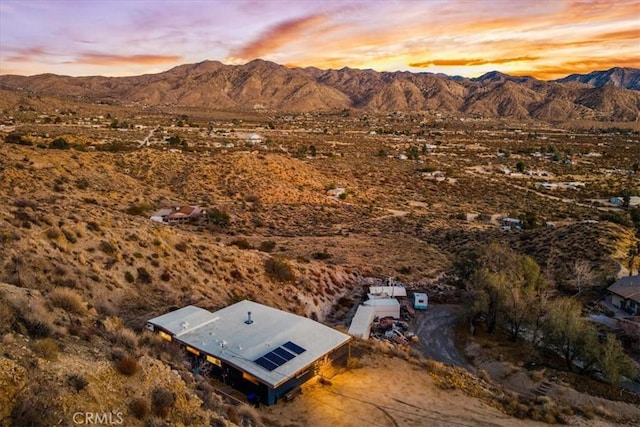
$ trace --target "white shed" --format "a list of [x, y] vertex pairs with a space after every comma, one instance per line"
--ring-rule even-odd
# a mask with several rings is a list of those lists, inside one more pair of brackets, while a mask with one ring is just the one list
[[386, 298], [384, 299], [374, 299], [365, 301], [362, 305], [373, 307], [374, 309], [375, 316], [382, 318], [383, 317], [392, 317], [396, 319], [400, 317], [400, 305], [398, 300], [394, 298]]
[[349, 328], [348, 334], [358, 338], [368, 339], [370, 334], [370, 328], [375, 316], [375, 307], [360, 305], [357, 310]]

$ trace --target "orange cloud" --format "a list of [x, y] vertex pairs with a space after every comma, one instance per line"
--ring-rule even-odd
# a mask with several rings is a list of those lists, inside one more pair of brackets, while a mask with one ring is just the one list
[[420, 68], [427, 68], [433, 66], [474, 66], [490, 64], [504, 64], [513, 62], [532, 61], [540, 59], [540, 57], [523, 56], [521, 57], [493, 59], [447, 59], [427, 61], [423, 62], [411, 63], [407, 64], [411, 67]]
[[159, 64], [174, 63], [182, 59], [182, 56], [170, 55], [147, 55], [143, 54], [133, 55], [118, 55], [95, 53], [83, 53], [75, 60], [70, 63], [78, 63], [96, 65], [115, 65], [130, 64], [153, 65]]
[[543, 80], [551, 80], [561, 78], [574, 73], [582, 74], [591, 72], [595, 70], [602, 70], [609, 69], [613, 67], [631, 67], [636, 68], [640, 67], [640, 60], [636, 57], [619, 57], [614, 59], [608, 58], [587, 58], [563, 62], [557, 65], [545, 65], [535, 66], [530, 69], [509, 72], [509, 74], [516, 75], [531, 75]]
[[231, 55], [242, 59], [253, 59], [261, 57], [299, 38], [305, 32], [314, 27], [324, 24], [328, 19], [325, 14], [314, 14], [309, 16], [288, 20], [280, 23], [269, 29], [258, 38]]

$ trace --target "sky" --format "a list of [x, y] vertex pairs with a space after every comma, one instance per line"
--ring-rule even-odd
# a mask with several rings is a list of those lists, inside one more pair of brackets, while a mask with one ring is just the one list
[[354, 68], [393, 71], [431, 72], [474, 77], [495, 69], [513, 75], [529, 75], [546, 80], [618, 66], [640, 68], [640, 0], [236, 0], [0, 0], [0, 74], [30, 75], [48, 73], [76, 76], [88, 75], [127, 76], [162, 72], [178, 65], [213, 59], [228, 64], [241, 64], [260, 58], [291, 67], [316, 67], [324, 69]]

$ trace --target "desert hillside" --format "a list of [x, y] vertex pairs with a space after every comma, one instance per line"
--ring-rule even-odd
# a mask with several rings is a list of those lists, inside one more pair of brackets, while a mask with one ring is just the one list
[[[124, 105], [132, 104], [146, 108], [172, 106], [205, 108], [219, 110], [312, 112], [357, 109], [371, 112], [416, 111], [437, 111], [442, 114], [494, 118], [537, 119], [556, 123], [571, 119], [635, 121], [639, 118], [640, 94], [633, 90], [638, 71], [634, 69], [605, 73], [590, 77], [571, 76], [555, 82], [546, 82], [527, 77], [512, 77], [494, 71], [475, 79], [454, 78], [429, 73], [383, 72], [349, 69], [329, 70], [290, 68], [263, 60], [254, 60], [244, 65], [227, 65], [214, 61], [183, 65], [158, 74], [129, 77], [70, 77], [47, 74], [28, 77], [7, 75], [0, 77], [0, 88], [38, 95], [56, 96]], [[596, 82], [595, 87], [574, 82]], [[607, 85], [607, 78], [616, 84]]]

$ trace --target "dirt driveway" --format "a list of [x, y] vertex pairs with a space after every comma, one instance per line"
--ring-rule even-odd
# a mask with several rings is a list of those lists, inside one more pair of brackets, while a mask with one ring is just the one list
[[419, 341], [416, 347], [419, 350], [428, 358], [445, 363], [460, 366], [472, 372], [476, 371], [460, 353], [455, 346], [454, 341], [454, 330], [457, 319], [458, 312], [460, 307], [455, 305], [429, 304], [427, 311], [417, 311], [412, 323], [415, 333], [419, 336]]

